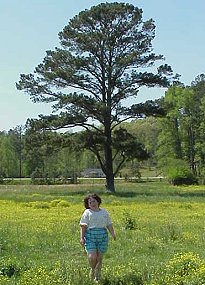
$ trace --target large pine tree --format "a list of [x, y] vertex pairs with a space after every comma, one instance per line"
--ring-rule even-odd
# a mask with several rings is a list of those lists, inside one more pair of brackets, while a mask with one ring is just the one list
[[[164, 59], [162, 55], [155, 55], [152, 50], [152, 41], [155, 36], [155, 25], [152, 19], [142, 22], [142, 10], [129, 4], [119, 3], [103, 3], [80, 13], [72, 19], [59, 35], [61, 48], [57, 48], [53, 51], [48, 51], [42, 63], [37, 66], [33, 74], [26, 75], [22, 74], [16, 88], [26, 91], [34, 102], [53, 102], [53, 107], [56, 113], [46, 117], [41, 115], [36, 124], [39, 128], [66, 128], [80, 126], [86, 129], [86, 138], [91, 141], [93, 134], [98, 137], [98, 145], [94, 139], [92, 149], [98, 158], [106, 177], [108, 191], [115, 192], [113, 162], [114, 158], [113, 151], [113, 130], [122, 122], [130, 118], [158, 112], [158, 106], [152, 102], [136, 105], [130, 105], [131, 100], [136, 96], [140, 87], [167, 86], [169, 82], [168, 77], [172, 76], [171, 68], [167, 65], [159, 66], [156, 72], [143, 70], [153, 66], [156, 61]], [[100, 142], [101, 148], [97, 147]], [[126, 99], [130, 99], [128, 104]]]

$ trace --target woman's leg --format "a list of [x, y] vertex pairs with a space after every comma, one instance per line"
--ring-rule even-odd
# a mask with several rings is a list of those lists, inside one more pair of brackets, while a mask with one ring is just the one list
[[97, 260], [95, 270], [95, 276], [96, 280], [99, 280], [100, 279], [102, 264], [103, 257], [103, 253], [102, 253], [98, 251], [97, 254]]
[[89, 252], [88, 255], [88, 259], [90, 267], [91, 267], [90, 276], [91, 279], [94, 279], [95, 275], [95, 271], [97, 263], [97, 252], [95, 251], [91, 252]]

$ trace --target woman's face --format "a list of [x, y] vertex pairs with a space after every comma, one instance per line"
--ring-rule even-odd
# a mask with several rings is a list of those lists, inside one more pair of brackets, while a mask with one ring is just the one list
[[98, 210], [99, 209], [99, 205], [96, 199], [95, 199], [91, 197], [91, 198], [88, 199], [88, 205], [91, 210]]

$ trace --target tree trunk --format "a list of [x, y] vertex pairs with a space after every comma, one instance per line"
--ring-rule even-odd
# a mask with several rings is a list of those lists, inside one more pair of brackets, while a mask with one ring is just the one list
[[105, 155], [105, 166], [106, 184], [106, 188], [108, 192], [116, 193], [115, 192], [114, 178], [113, 167], [112, 149], [112, 140], [111, 131], [110, 127], [107, 127], [105, 131], [106, 133], [106, 142], [104, 147]]
[[113, 193], [115, 192], [114, 177], [113, 171], [112, 154], [112, 150], [110, 146], [109, 145], [105, 147], [107, 149], [105, 149], [106, 171], [106, 188], [108, 192], [112, 192]]
[[115, 193], [114, 177], [113, 173], [109, 172], [111, 173], [108, 172], [106, 175], [106, 189], [108, 192]]
[[174, 124], [174, 128], [175, 144], [175, 150], [177, 158], [182, 159], [182, 150], [180, 137], [179, 132], [179, 123], [177, 118], [175, 117], [173, 120]]
[[194, 134], [192, 126], [191, 125], [188, 129], [189, 141], [189, 161], [191, 169], [193, 174], [196, 175], [196, 171], [195, 158], [195, 141]]

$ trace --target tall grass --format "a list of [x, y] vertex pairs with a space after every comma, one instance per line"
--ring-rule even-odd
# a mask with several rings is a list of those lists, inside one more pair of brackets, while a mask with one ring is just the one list
[[89, 192], [96, 192], [102, 196], [103, 203], [102, 207], [107, 208], [111, 215], [117, 234], [117, 241], [110, 240], [109, 252], [105, 253], [102, 284], [139, 284], [144, 285], [169, 284], [205, 284], [205, 251], [204, 247], [205, 235], [204, 211], [205, 187], [201, 186], [173, 187], [163, 182], [143, 183], [121, 183], [116, 185], [116, 194], [112, 195], [105, 192], [103, 184], [52, 186], [22, 185], [8, 186], [0, 185], [0, 211], [1, 215], [0, 224], [0, 284], [43, 285], [55, 284], [66, 285], [92, 284], [88, 277], [87, 258], [79, 242], [79, 220], [83, 210], [83, 198]]

